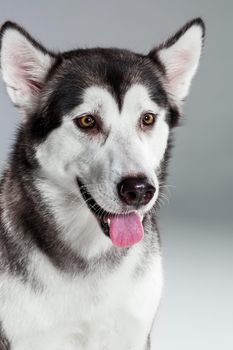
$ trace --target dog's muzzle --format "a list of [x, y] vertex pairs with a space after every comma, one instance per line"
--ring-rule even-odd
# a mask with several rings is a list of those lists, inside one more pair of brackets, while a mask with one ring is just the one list
[[[85, 185], [77, 178], [77, 181], [81, 194], [89, 209], [97, 220], [103, 231], [111, 240], [114, 245], [120, 247], [128, 247], [132, 245], [137, 243], [142, 240], [144, 233], [142, 222], [142, 218], [139, 213], [135, 211], [124, 214], [120, 214], [112, 213], [106, 211], [98, 205], [98, 204], [88, 191]], [[132, 193], [127, 195], [132, 196]], [[145, 196], [147, 194], [143, 191]], [[138, 206], [138, 199], [136, 204]]]

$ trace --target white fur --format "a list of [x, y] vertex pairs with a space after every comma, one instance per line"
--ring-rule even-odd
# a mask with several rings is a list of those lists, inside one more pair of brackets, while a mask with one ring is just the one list
[[167, 48], [161, 49], [158, 54], [160, 59], [164, 65], [166, 70], [166, 78], [167, 76], [166, 85], [167, 89], [175, 100], [176, 103], [181, 104], [187, 95], [189, 90], [192, 79], [197, 69], [202, 49], [202, 39], [203, 31], [201, 25], [193, 25], [181, 36], [177, 42], [171, 46]]
[[93, 275], [85, 277], [75, 277], [63, 274], [54, 268], [46, 257], [37, 252], [32, 255], [31, 259], [34, 272], [44, 284], [43, 289], [36, 292], [23, 284], [20, 280], [6, 275], [1, 284], [1, 299], [6, 301], [0, 304], [0, 311], [6, 333], [11, 334], [12, 350], [37, 350], [41, 349], [50, 350], [69, 349], [89, 350], [104, 349], [116, 350], [121, 349], [142, 350], [159, 302], [162, 284], [161, 265], [160, 256], [156, 256], [145, 274], [136, 278], [132, 275], [141, 253], [141, 242], [131, 250], [131, 251], [124, 263], [112, 273]]
[[[60, 238], [67, 243], [68, 243], [71, 248], [85, 258], [89, 259], [99, 255], [107, 251], [112, 245], [110, 239], [105, 236], [97, 223], [96, 219], [87, 207], [80, 194], [69, 192], [68, 193], [61, 188], [50, 181], [40, 180], [38, 183], [38, 187], [51, 210], [55, 218], [61, 234]], [[77, 187], [76, 190], [78, 192]]]

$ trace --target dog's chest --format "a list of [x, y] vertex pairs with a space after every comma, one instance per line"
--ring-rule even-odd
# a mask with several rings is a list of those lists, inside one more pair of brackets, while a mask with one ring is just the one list
[[135, 270], [138, 254], [135, 253], [119, 266], [112, 270], [105, 273], [72, 277], [62, 273], [53, 268], [49, 264], [39, 263], [37, 268], [38, 276], [44, 286], [36, 291], [30, 290], [24, 286], [19, 284], [12, 285], [10, 298], [14, 303], [8, 306], [7, 323], [8, 332], [16, 338], [44, 331], [57, 330], [57, 332], [74, 333], [79, 337], [81, 342], [90, 342], [89, 346], [91, 350], [91, 343], [106, 341], [115, 337], [119, 334], [132, 332], [127, 328], [134, 329], [149, 330], [159, 300], [161, 289], [161, 269], [159, 256], [153, 263], [142, 275], [135, 275]]
[[74, 278], [70, 278], [66, 276], [60, 276], [53, 281], [47, 288], [41, 296], [44, 300], [44, 306], [47, 311], [48, 323], [63, 323], [67, 326], [74, 324], [78, 325], [80, 329], [85, 328], [86, 332], [88, 327], [94, 320], [98, 325], [98, 320], [103, 325], [105, 320], [114, 322], [115, 316], [119, 309], [131, 307], [127, 306], [131, 294], [133, 297], [132, 287], [135, 284], [131, 278], [127, 278], [125, 274], [113, 271], [104, 277], [99, 275], [80, 276]]

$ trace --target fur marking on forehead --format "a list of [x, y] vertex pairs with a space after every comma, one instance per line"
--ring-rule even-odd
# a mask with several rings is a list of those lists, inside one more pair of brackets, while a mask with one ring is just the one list
[[122, 116], [130, 114], [132, 117], [137, 118], [142, 113], [148, 111], [158, 112], [160, 108], [152, 99], [147, 88], [141, 84], [134, 84], [126, 90], [125, 94], [122, 100], [122, 106], [121, 110], [114, 95], [109, 91], [105, 88], [97, 86], [93, 86], [86, 89], [83, 95], [83, 102], [72, 111], [71, 115], [75, 115], [84, 113], [88, 112], [100, 114], [98, 115], [102, 116], [109, 115], [111, 112], [111, 116], [118, 115], [116, 116], [122, 115]]

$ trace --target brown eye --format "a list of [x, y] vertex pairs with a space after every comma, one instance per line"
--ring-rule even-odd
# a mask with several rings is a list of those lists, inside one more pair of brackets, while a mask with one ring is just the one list
[[75, 119], [77, 126], [78, 126], [83, 129], [92, 129], [96, 127], [96, 122], [93, 116], [89, 114], [86, 114], [80, 117]]
[[143, 126], [151, 126], [155, 123], [156, 119], [156, 115], [152, 113], [146, 113], [142, 118], [142, 122]]

